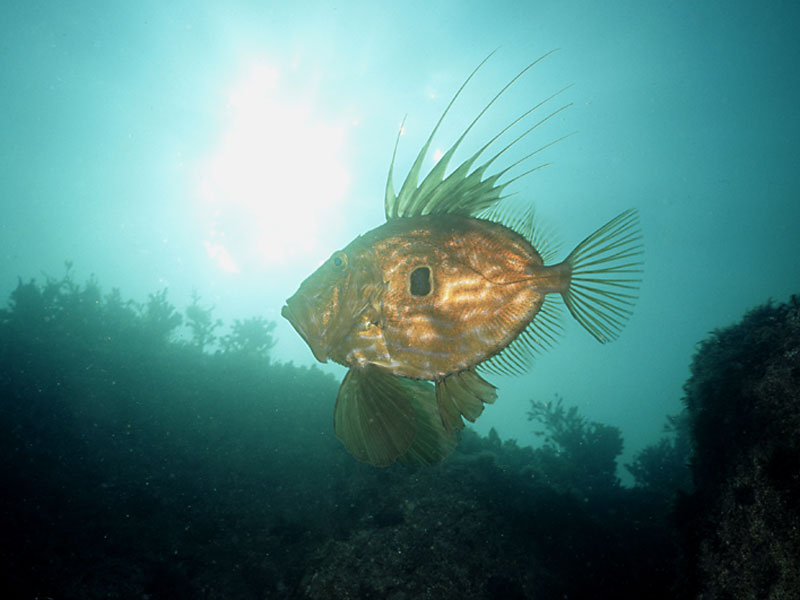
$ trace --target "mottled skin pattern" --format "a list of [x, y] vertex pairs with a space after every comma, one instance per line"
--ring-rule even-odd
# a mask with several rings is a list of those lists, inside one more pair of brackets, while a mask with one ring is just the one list
[[[399, 376], [429, 380], [442, 380], [446, 375], [473, 367], [505, 349], [535, 317], [548, 293], [566, 291], [571, 273], [566, 263], [545, 267], [540, 255], [525, 238], [499, 223], [457, 215], [427, 215], [394, 219], [359, 237], [335, 254], [304, 282], [294, 296], [287, 301], [286, 315], [309, 345], [318, 360], [331, 359], [348, 367], [373, 363]], [[428, 267], [430, 291], [423, 295], [412, 293], [410, 275], [419, 267]]]

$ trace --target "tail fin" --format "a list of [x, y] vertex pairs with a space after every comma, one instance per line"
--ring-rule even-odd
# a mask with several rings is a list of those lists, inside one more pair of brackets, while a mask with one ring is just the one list
[[602, 344], [616, 339], [630, 316], [637, 294], [643, 262], [640, 257], [643, 253], [642, 237], [639, 225], [638, 211], [629, 209], [616, 217], [582, 241], [571, 253], [565, 261], [572, 271], [568, 289], [562, 295], [566, 305], [573, 317]]

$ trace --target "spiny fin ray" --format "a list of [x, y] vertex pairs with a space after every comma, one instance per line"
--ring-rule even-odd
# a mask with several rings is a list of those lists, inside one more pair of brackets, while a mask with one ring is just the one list
[[393, 173], [399, 139], [399, 133], [396, 141], [388, 176], [385, 194], [385, 213], [387, 220], [429, 214], [459, 214], [472, 216], [492, 206], [503, 198], [503, 189], [510, 183], [542, 166], [535, 167], [503, 183], [499, 183], [498, 179], [510, 170], [560, 140], [556, 140], [545, 145], [517, 161], [512, 165], [484, 179], [487, 168], [508, 150], [541, 125], [570, 105], [562, 106], [528, 128], [477, 167], [473, 168], [485, 151], [498, 139], [535, 110], [559, 95], [565, 88], [547, 98], [515, 119], [475, 153], [460, 164], [447, 176], [446, 172], [453, 156], [469, 132], [494, 103], [527, 71], [556, 50], [552, 50], [528, 65], [501, 89], [484, 107], [455, 142], [419, 184], [419, 179], [423, 164], [435, 135], [449, 111], [468, 83], [493, 53], [486, 57], [472, 72], [453, 97], [422, 147], [398, 193], [394, 192]]
[[534, 208], [530, 205], [526, 206], [505, 203], [493, 206], [475, 216], [501, 224], [525, 238], [538, 253], [545, 264], [553, 261], [559, 250], [560, 242], [550, 227], [542, 225], [536, 217]]
[[536, 355], [554, 346], [563, 331], [560, 315], [559, 305], [553, 296], [545, 296], [544, 302], [532, 322], [503, 350], [478, 366], [479, 371], [501, 375], [521, 375], [528, 371]]

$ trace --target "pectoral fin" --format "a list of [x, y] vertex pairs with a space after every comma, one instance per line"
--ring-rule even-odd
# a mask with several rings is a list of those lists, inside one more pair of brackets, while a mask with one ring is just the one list
[[442, 380], [436, 382], [435, 396], [442, 422], [446, 430], [452, 433], [465, 428], [461, 416], [473, 423], [482, 412], [485, 403], [493, 403], [496, 398], [496, 388], [481, 377], [473, 370], [464, 370], [447, 376]]
[[398, 460], [409, 463], [426, 464], [438, 462], [450, 453], [455, 445], [455, 437], [446, 431], [438, 415], [433, 387], [428, 383], [395, 376], [379, 367], [368, 366], [363, 368], [350, 368], [341, 385], [334, 412], [334, 429], [337, 436], [351, 453], [358, 459], [376, 466], [386, 466]]

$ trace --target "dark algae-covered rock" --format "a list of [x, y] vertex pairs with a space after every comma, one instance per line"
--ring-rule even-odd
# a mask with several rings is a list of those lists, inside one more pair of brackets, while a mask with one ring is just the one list
[[685, 386], [687, 408], [694, 445], [692, 468], [695, 492], [681, 501], [678, 513], [685, 552], [683, 566], [687, 595], [708, 598], [800, 598], [800, 297], [793, 296], [787, 304], [768, 304], [748, 312], [740, 323], [714, 332], [699, 348], [692, 365], [692, 376]]
[[[669, 419], [669, 436], [638, 453], [628, 466], [636, 485], [623, 487], [616, 469], [624, 441], [618, 428], [588, 420], [563, 401], [531, 401], [531, 427], [544, 441], [537, 449], [465, 429], [450, 457], [434, 467], [395, 465], [381, 469], [354, 460], [334, 436], [330, 413], [338, 391], [335, 379], [319, 370], [282, 363], [275, 354], [272, 324], [259, 317], [235, 321], [227, 330], [196, 297], [183, 315], [161, 290], [142, 304], [123, 300], [119, 292], [104, 294], [95, 280], [78, 286], [69, 274], [61, 280], [20, 283], [0, 316], [0, 531], [0, 577], [10, 597], [95, 598], [460, 598], [794, 598], [800, 582], [800, 301], [764, 306], [748, 313], [740, 324], [717, 331], [699, 346], [686, 387], [685, 412]], [[691, 481], [685, 467], [691, 450]]]
[[330, 411], [338, 392], [334, 378], [318, 370], [283, 363], [274, 355], [271, 323], [257, 318], [236, 321], [228, 331], [196, 296], [182, 315], [161, 291], [142, 304], [123, 300], [119, 291], [104, 295], [95, 280], [80, 286], [68, 275], [61, 280], [20, 283], [6, 309], [0, 309], [0, 532], [0, 578], [6, 598], [202, 598], [206, 599], [321, 598], [670, 598], [676, 550], [670, 535], [665, 502], [654, 502], [648, 486], [621, 487], [614, 470], [623, 441], [617, 428], [590, 422], [562, 403], [533, 405], [547, 442], [538, 450], [466, 429], [450, 457], [432, 468], [400, 465], [379, 469], [355, 460], [334, 437]]

